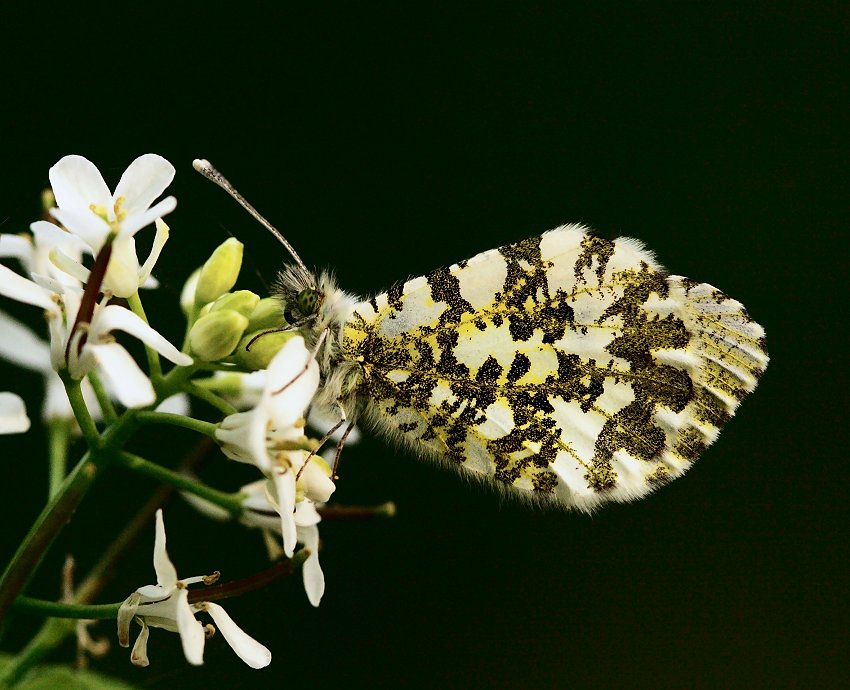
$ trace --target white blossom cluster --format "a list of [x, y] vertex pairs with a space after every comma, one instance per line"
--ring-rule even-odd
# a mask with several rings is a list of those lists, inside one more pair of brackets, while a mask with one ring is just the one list
[[[0, 358], [44, 376], [45, 390], [42, 418], [45, 425], [77, 419], [66, 391], [67, 382], [80, 382], [85, 406], [96, 424], [104, 422], [104, 407], [89, 379], [96, 376], [110, 398], [125, 410], [165, 409], [155, 382], [113, 334], [119, 330], [143, 342], [149, 349], [180, 368], [215, 359], [226, 370], [234, 357], [213, 351], [222, 343], [214, 329], [227, 322], [240, 324], [232, 343], [239, 343], [259, 306], [244, 295], [214, 288], [209, 300], [199, 298], [198, 271], [188, 283], [180, 300], [194, 328], [181, 352], [135, 311], [112, 298], [136, 298], [140, 288], [157, 286], [151, 274], [170, 233], [162, 218], [177, 206], [171, 195], [157, 202], [174, 177], [175, 168], [160, 155], [146, 154], [133, 161], [112, 193], [97, 168], [82, 156], [66, 156], [50, 169], [49, 177], [56, 206], [48, 211], [55, 222], [35, 221], [27, 234], [0, 234], [0, 296], [41, 309], [46, 323], [46, 337], [0, 310]], [[275, 534], [283, 554], [291, 559], [300, 543], [309, 553], [301, 568], [309, 602], [318, 607], [326, 585], [319, 561], [318, 509], [335, 490], [331, 469], [305, 433], [305, 418], [320, 381], [319, 367], [299, 335], [277, 333], [267, 341], [278, 348], [262, 370], [246, 374], [244, 362], [231, 373], [217, 373], [206, 381], [234, 381], [243, 403], [219, 423], [214, 435], [227, 458], [256, 466], [262, 478], [242, 488], [241, 523]], [[214, 629], [195, 620], [197, 613], [207, 612], [228, 642], [248, 665], [257, 669], [270, 663], [270, 651], [243, 632], [215, 602], [189, 602], [187, 585], [209, 580], [200, 576], [179, 580], [167, 552], [162, 511], [157, 512], [154, 565], [158, 583], [137, 588], [121, 607], [118, 618], [119, 643], [128, 647], [132, 620], [142, 626], [130, 656], [134, 664], [146, 667], [149, 627], [178, 631], [189, 663], [202, 664], [205, 637]], [[31, 427], [22, 398], [13, 392], [0, 392], [0, 433], [22, 433]], [[155, 233], [149, 255], [141, 261], [136, 252], [135, 235], [152, 225]], [[192, 503], [214, 517], [227, 512], [197, 496], [187, 496]], [[94, 266], [104, 251], [109, 261], [93, 286]], [[239, 305], [244, 315], [229, 317]]]

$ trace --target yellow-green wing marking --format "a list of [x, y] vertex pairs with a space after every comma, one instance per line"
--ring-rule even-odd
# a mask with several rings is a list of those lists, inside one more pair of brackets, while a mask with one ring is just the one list
[[624, 237], [612, 242], [589, 235], [579, 226], [565, 226], [416, 278], [358, 305], [343, 329], [343, 357], [361, 363], [363, 379], [359, 391], [367, 416], [381, 429], [430, 456], [444, 458], [469, 471], [586, 511], [608, 500], [628, 500], [642, 496], [658, 484], [681, 475], [713, 440], [767, 365], [763, 329], [748, 316], [742, 305], [709, 286], [666, 274], [641, 243]]

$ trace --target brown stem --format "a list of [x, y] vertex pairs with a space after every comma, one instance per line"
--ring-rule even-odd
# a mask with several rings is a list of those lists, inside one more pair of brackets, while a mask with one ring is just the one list
[[188, 596], [189, 603], [223, 600], [265, 587], [277, 580], [290, 576], [306, 559], [311, 554], [308, 550], [302, 549], [291, 559], [279, 562], [270, 567], [251, 576], [222, 584], [201, 589], [190, 590]]
[[[89, 277], [85, 287], [78, 312], [72, 328], [69, 332], [66, 346], [65, 357], [67, 362], [70, 354], [70, 349], [74, 334], [82, 324], [91, 323], [98, 296], [106, 273], [111, 256], [112, 242], [109, 238], [98, 254], [91, 269]], [[78, 341], [78, 351], [83, 345], [87, 336], [85, 332]]]

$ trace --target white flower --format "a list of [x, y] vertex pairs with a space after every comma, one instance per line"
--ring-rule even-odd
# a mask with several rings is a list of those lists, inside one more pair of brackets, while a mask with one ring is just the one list
[[66, 367], [73, 378], [81, 379], [95, 367], [103, 374], [119, 402], [128, 407], [141, 407], [154, 403], [155, 394], [151, 383], [127, 351], [111, 337], [111, 332], [118, 329], [136, 337], [174, 363], [183, 366], [191, 364], [191, 358], [178, 350], [161, 335], [129, 310], [117, 305], [96, 306], [90, 324], [83, 324], [71, 331], [80, 305], [79, 296], [72, 288], [53, 283], [48, 286], [26, 279], [5, 266], [0, 265], [0, 294], [45, 310], [50, 332], [51, 366], [57, 371]]
[[211, 625], [203, 626], [195, 619], [195, 614], [202, 611], [209, 613], [224, 637], [239, 657], [252, 668], [262, 668], [270, 664], [271, 654], [267, 648], [249, 636], [235, 624], [222, 607], [212, 602], [189, 603], [187, 585], [208, 580], [204, 575], [178, 580], [176, 570], [166, 551], [166, 538], [161, 509], [156, 515], [156, 535], [154, 549], [154, 566], [157, 577], [157, 584], [140, 587], [120, 607], [117, 620], [119, 644], [125, 647], [129, 646], [129, 630], [131, 621], [136, 620], [142, 628], [131, 653], [131, 661], [138, 666], [148, 666], [147, 643], [150, 627], [162, 628], [180, 634], [183, 650], [188, 662], [195, 665], [202, 665], [205, 640], [210, 630], [215, 630]]
[[[265, 480], [258, 480], [240, 488], [239, 492], [244, 495], [242, 513], [238, 521], [249, 527], [261, 529], [266, 540], [270, 558], [276, 561], [283, 553], [280, 540], [281, 532], [281, 521], [277, 507], [269, 495], [269, 483]], [[306, 498], [296, 504], [294, 515], [297, 543], [303, 544], [310, 552], [302, 567], [303, 582], [309, 600], [313, 606], [318, 606], [325, 589], [325, 578], [319, 562], [319, 534], [317, 526], [321, 519], [314, 502]], [[224, 521], [230, 519], [230, 512], [194, 494], [184, 493], [183, 498], [194, 507], [209, 517], [217, 520]]]
[[[146, 154], [133, 161], [122, 176], [114, 193], [111, 193], [96, 166], [82, 156], [72, 155], [64, 157], [49, 170], [49, 177], [58, 208], [51, 209], [51, 214], [69, 230], [84, 241], [96, 255], [113, 234], [112, 251], [103, 286], [119, 297], [133, 296], [148, 277], [168, 237], [168, 228], [160, 218], [176, 208], [176, 200], [170, 196], [151, 207], [155, 199], [160, 196], [173, 179], [175, 170], [169, 162], [156, 154]], [[134, 235], [142, 228], [158, 220], [156, 234], [151, 252], [144, 265], [140, 265], [136, 252]]]
[[0, 392], [0, 434], [24, 433], [30, 428], [30, 421], [26, 414], [25, 404], [19, 396], [13, 393], [7, 392]]
[[305, 346], [302, 337], [294, 337], [286, 343], [269, 365], [264, 388], [257, 406], [250, 411], [234, 414], [224, 419], [216, 433], [216, 437], [227, 457], [257, 466], [271, 482], [270, 493], [280, 515], [284, 551], [287, 557], [292, 557], [297, 541], [297, 528], [294, 515], [299, 496], [320, 503], [326, 502], [335, 488], [324, 463], [313, 458], [307, 463], [310, 453], [304, 449], [307, 441], [304, 431], [304, 412], [309, 405], [318, 387], [319, 375], [318, 365]]
[[[55, 282], [61, 285], [80, 289], [82, 285], [77, 268], [84, 272], [84, 280], [88, 273], [80, 264], [83, 252], [89, 250], [84, 242], [73, 234], [45, 221], [39, 221], [31, 225], [32, 235], [0, 234], [0, 258], [16, 258], [30, 276], [39, 276], [43, 282], [50, 283]], [[71, 273], [63, 269], [69, 266], [73, 267]]]
[[[7, 314], [0, 310], [0, 357], [23, 368], [42, 374], [45, 384], [45, 395], [42, 407], [42, 419], [47, 422], [55, 419], [74, 420], [75, 416], [69, 402], [64, 385], [51, 364], [50, 345], [37, 336], [32, 330]], [[81, 380], [82, 393], [92, 417], [97, 421], [102, 418], [102, 413], [93, 389], [88, 380]]]

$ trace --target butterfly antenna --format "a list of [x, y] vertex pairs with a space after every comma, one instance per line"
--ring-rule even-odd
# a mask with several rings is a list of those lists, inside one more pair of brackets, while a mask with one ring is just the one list
[[309, 272], [306, 266], [292, 246], [279, 231], [256, 210], [207, 159], [194, 159], [193, 164], [194, 169], [223, 189], [229, 194], [269, 231], [270, 231], [287, 250], [303, 270]]

